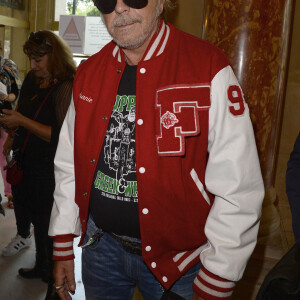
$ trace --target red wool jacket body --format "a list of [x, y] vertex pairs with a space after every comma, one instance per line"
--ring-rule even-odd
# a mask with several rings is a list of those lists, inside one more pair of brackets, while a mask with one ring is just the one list
[[[234, 287], [234, 282], [241, 278], [247, 262], [255, 246], [264, 190], [248, 107], [243, 98], [242, 91], [225, 56], [218, 48], [207, 42], [180, 31], [170, 24], [161, 23], [160, 30], [154, 36], [143, 58], [137, 67], [136, 86], [136, 126], [135, 135], [139, 217], [143, 259], [158, 280], [167, 289], [191, 267], [201, 260], [202, 267], [194, 282], [194, 290], [205, 299], [229, 299]], [[79, 66], [74, 83], [73, 99], [62, 128], [55, 161], [56, 186], [49, 233], [54, 239], [54, 260], [73, 259], [72, 238], [81, 234], [81, 243], [84, 236], [89, 212], [89, 199], [94, 173], [101, 150], [111, 113], [116, 100], [119, 83], [126, 65], [123, 51], [112, 41], [98, 53]], [[107, 189], [113, 189], [112, 184], [107, 181]]]

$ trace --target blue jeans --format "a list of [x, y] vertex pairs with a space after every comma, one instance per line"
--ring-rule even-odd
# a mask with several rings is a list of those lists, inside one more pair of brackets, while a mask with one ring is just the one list
[[[82, 277], [87, 300], [131, 300], [133, 296], [136, 285], [145, 300], [159, 300], [164, 292], [164, 289], [151, 272], [143, 261], [142, 257], [138, 255], [129, 253], [124, 250], [117, 240], [116, 240], [108, 234], [104, 233], [99, 240], [88, 246], [83, 248], [82, 255]], [[192, 284], [201, 267], [199, 263], [186, 272], [171, 288], [171, 291], [179, 295], [187, 300], [192, 300], [193, 293]], [[97, 228], [90, 215], [88, 223], [87, 230], [84, 240], [83, 245], [87, 243], [91, 236], [102, 231], [101, 229]], [[136, 238], [131, 240], [138, 241]]]

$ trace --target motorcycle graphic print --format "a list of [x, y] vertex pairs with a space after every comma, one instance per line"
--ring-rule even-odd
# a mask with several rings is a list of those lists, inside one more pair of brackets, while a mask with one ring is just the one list
[[[95, 182], [95, 187], [103, 192], [103, 196], [109, 197], [117, 200], [130, 201], [134, 198], [137, 198], [136, 168], [135, 157], [135, 96], [117, 96], [116, 102], [110, 120], [106, 134], [101, 159], [101, 170], [97, 171], [97, 176]], [[137, 199], [132, 200], [137, 202]]]

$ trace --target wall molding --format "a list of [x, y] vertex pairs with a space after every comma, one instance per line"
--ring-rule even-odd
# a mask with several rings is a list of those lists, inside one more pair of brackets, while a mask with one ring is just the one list
[[0, 15], [0, 24], [2, 25], [14, 27], [19, 28], [29, 29], [29, 22], [24, 20], [22, 20], [15, 18], [5, 16], [1, 15], [3, 16]]

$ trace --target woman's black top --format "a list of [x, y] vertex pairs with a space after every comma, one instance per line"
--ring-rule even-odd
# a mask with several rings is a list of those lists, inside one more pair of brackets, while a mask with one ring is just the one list
[[[61, 126], [70, 103], [72, 92], [72, 80], [67, 80], [57, 83], [54, 87], [40, 88], [38, 83], [37, 83], [33, 72], [29, 72], [24, 81], [21, 89], [18, 104], [18, 112], [27, 117], [33, 119], [36, 112], [40, 106], [50, 89], [52, 89], [50, 94], [35, 120], [45, 125], [49, 125], [52, 129], [50, 142], [45, 141], [32, 133], [30, 134], [29, 139], [22, 157], [22, 167], [24, 171], [24, 176], [37, 177], [54, 177], [54, 157], [58, 141], [59, 134]], [[28, 130], [23, 127], [19, 127], [15, 132], [13, 146], [14, 153], [19, 153], [24, 143]], [[18, 159], [21, 156], [15, 155]]]

